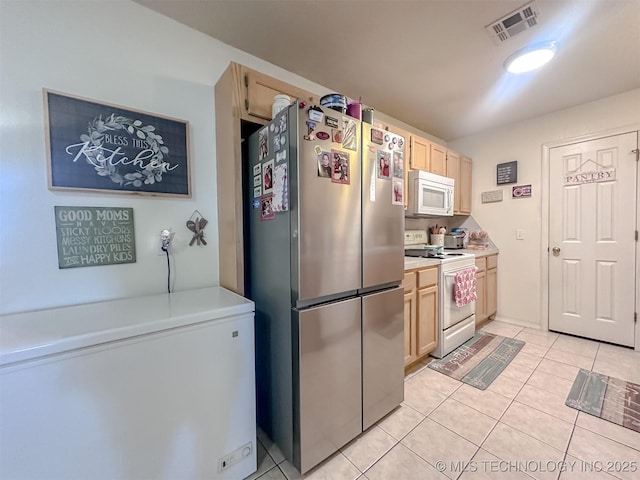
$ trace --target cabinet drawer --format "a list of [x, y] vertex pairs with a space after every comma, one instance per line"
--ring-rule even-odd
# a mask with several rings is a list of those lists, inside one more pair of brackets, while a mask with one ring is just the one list
[[498, 256], [496, 255], [493, 255], [486, 257], [487, 262], [486, 267], [488, 269], [497, 268]]
[[405, 292], [409, 292], [415, 290], [416, 286], [416, 276], [414, 272], [409, 272], [411, 273], [406, 273], [404, 274], [404, 278], [402, 283]]
[[480, 272], [485, 271], [487, 267], [486, 257], [476, 257], [475, 260], [475, 264], [478, 270], [476, 271]]
[[418, 288], [423, 288], [434, 285], [437, 285], [438, 281], [438, 267], [434, 267], [427, 269], [418, 271]]

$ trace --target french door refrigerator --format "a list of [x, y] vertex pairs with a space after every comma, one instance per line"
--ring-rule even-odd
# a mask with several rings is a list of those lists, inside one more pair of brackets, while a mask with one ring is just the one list
[[403, 401], [404, 316], [401, 283], [403, 275], [403, 171], [395, 166], [405, 153], [403, 139], [330, 109], [303, 106], [297, 101], [249, 138], [250, 211], [249, 238], [250, 292], [256, 306], [256, 367], [258, 424], [303, 474], [363, 432]]

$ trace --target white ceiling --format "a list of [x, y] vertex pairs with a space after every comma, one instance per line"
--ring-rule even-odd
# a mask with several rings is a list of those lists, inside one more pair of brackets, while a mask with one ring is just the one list
[[[499, 45], [495, 45], [483, 27], [525, 4], [527, 0], [340, 0], [134, 0], [139, 3], [233, 46], [352, 98], [362, 97], [363, 103], [447, 141], [491, 128], [587, 102], [640, 87], [640, 0], [535, 0], [540, 12], [538, 25]], [[544, 40], [557, 40], [560, 48], [553, 62], [536, 73], [516, 76], [506, 74], [502, 66], [505, 58], [526, 44]]]

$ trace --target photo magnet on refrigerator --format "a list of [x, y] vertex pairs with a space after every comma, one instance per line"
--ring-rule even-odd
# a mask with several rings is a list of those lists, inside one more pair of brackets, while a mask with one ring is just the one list
[[332, 168], [331, 181], [335, 183], [350, 184], [350, 158], [349, 153], [337, 150], [331, 150], [332, 158], [332, 162], [331, 166]]
[[325, 116], [325, 125], [332, 128], [339, 128], [339, 120], [336, 118], [328, 116]]

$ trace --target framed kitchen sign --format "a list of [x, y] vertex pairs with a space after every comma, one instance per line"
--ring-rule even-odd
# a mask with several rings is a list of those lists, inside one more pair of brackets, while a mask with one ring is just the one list
[[517, 161], [513, 161], [509, 162], [503, 163], [497, 165], [496, 170], [496, 181], [497, 185], [508, 184], [513, 183], [517, 183]]
[[46, 132], [49, 189], [54, 190], [77, 190], [146, 195], [187, 197], [191, 196], [188, 148], [188, 122], [164, 116], [139, 111], [56, 92], [43, 89]]
[[134, 220], [132, 208], [55, 206], [55, 216], [59, 269], [129, 263], [136, 263]]

